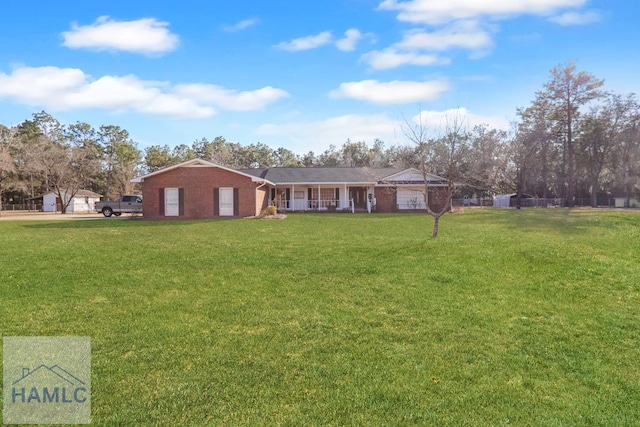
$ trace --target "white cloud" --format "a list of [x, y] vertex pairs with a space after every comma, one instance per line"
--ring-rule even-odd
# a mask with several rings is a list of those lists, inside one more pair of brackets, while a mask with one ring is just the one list
[[[330, 143], [338, 145], [347, 140], [371, 142], [378, 138], [382, 140], [389, 145], [400, 144], [411, 144], [402, 132], [403, 122], [401, 118], [391, 118], [385, 114], [365, 115], [349, 114], [316, 121], [294, 122], [279, 124], [264, 124], [257, 129], [256, 133], [264, 139], [273, 138], [279, 146], [292, 146], [305, 147], [304, 150], [313, 151], [317, 154], [325, 151]], [[508, 120], [498, 117], [476, 115], [463, 108], [441, 111], [422, 111], [424, 123], [437, 135], [444, 131], [447, 118], [451, 119], [456, 113], [460, 119], [465, 119], [470, 129], [477, 124], [486, 124], [500, 129], [509, 130]], [[416, 121], [417, 116], [412, 118]]]
[[95, 79], [76, 68], [50, 67], [23, 67], [14, 69], [11, 74], [0, 73], [0, 98], [9, 98], [20, 104], [24, 104], [58, 111], [88, 108], [104, 109], [120, 112], [129, 111], [186, 118], [200, 118], [209, 117], [215, 114], [216, 108], [247, 111], [260, 109], [289, 94], [284, 91], [271, 87], [267, 87], [253, 91], [239, 92], [208, 84], [179, 84], [174, 86], [167, 82], [149, 81], [142, 80], [133, 75], [121, 76], [103, 76]]
[[277, 137], [280, 144], [287, 140], [291, 145], [304, 146], [306, 150], [321, 152], [325, 150], [329, 144], [338, 144], [349, 139], [353, 141], [373, 141], [376, 137], [388, 142], [394, 142], [398, 126], [398, 122], [383, 114], [373, 115], [364, 115], [350, 114], [317, 121], [289, 123], [285, 124], [267, 124], [260, 126], [257, 130], [257, 135]]
[[488, 32], [480, 27], [476, 21], [459, 21], [451, 25], [440, 29], [436, 31], [430, 32], [415, 30], [405, 33], [403, 40], [393, 46], [394, 48], [408, 50], [446, 51], [457, 48], [472, 50], [477, 50], [490, 48], [493, 44], [492, 38]]
[[509, 121], [505, 118], [493, 116], [485, 116], [474, 114], [465, 108], [461, 107], [460, 108], [450, 109], [442, 111], [424, 110], [412, 118], [415, 123], [421, 123], [429, 129], [432, 129], [436, 134], [445, 132], [449, 126], [450, 129], [456, 120], [458, 125], [462, 125], [463, 129], [471, 129], [477, 125], [487, 125], [493, 128], [504, 130], [508, 130], [510, 127]]
[[450, 63], [449, 59], [440, 57], [432, 54], [425, 54], [414, 52], [401, 52], [396, 50], [392, 47], [381, 51], [375, 50], [362, 55], [361, 60], [368, 64], [373, 70], [383, 70], [396, 68], [405, 65], [417, 65], [421, 66], [436, 65], [445, 65]]
[[561, 25], [565, 26], [580, 25], [584, 25], [589, 24], [600, 21], [601, 17], [600, 14], [594, 11], [587, 11], [583, 12], [567, 12], [557, 16], [550, 18], [550, 20]]
[[253, 91], [238, 91], [226, 89], [215, 85], [205, 84], [180, 84], [175, 87], [176, 92], [183, 95], [201, 102], [211, 103], [221, 108], [238, 111], [248, 111], [261, 109], [274, 102], [289, 95], [286, 91], [269, 86]]
[[314, 49], [322, 46], [331, 43], [332, 39], [332, 35], [330, 31], [325, 31], [315, 35], [294, 39], [289, 42], [282, 42], [276, 45], [276, 47], [284, 50], [291, 51], [298, 51]]
[[248, 28], [256, 25], [260, 22], [259, 19], [255, 18], [249, 18], [251, 19], [246, 19], [238, 22], [235, 24], [227, 26], [224, 27], [224, 30], [228, 32], [236, 32], [241, 31]]
[[101, 16], [92, 25], [80, 26], [75, 23], [72, 24], [72, 30], [63, 32], [62, 35], [64, 39], [63, 46], [76, 49], [86, 48], [90, 49], [124, 51], [153, 55], [164, 53], [174, 50], [179, 42], [178, 36], [170, 32], [167, 28], [169, 24], [165, 22], [160, 22], [153, 18], [146, 18], [133, 21], [115, 21], [106, 16]]
[[363, 35], [359, 30], [355, 29], [350, 29], [345, 32], [345, 37], [342, 39], [336, 41], [336, 45], [339, 50], [346, 51], [351, 51], [355, 50], [357, 42], [362, 39]]
[[363, 80], [365, 81], [341, 83], [339, 89], [330, 92], [330, 96], [336, 98], [350, 98], [384, 105], [414, 103], [424, 101], [432, 101], [436, 99], [444, 92], [449, 90], [450, 86], [445, 80], [438, 80], [422, 82], [412, 81], [401, 81], [379, 82], [375, 80]]
[[493, 41], [488, 31], [482, 28], [477, 21], [460, 21], [431, 32], [416, 29], [405, 32], [402, 40], [381, 51], [373, 51], [363, 55], [361, 59], [377, 70], [394, 68], [405, 65], [419, 65], [424, 66], [449, 64], [450, 60], [439, 56], [434, 53], [448, 51], [452, 49], [465, 49], [471, 51], [470, 57], [474, 59], [483, 56], [493, 45]]
[[405, 1], [393, 0], [383, 0], [379, 5], [379, 9], [384, 10], [398, 11], [398, 20], [416, 23], [439, 24], [462, 19], [468, 19], [484, 17], [501, 18], [520, 15], [549, 15], [565, 8], [576, 8], [584, 6], [588, 0], [446, 0], [409, 0]]

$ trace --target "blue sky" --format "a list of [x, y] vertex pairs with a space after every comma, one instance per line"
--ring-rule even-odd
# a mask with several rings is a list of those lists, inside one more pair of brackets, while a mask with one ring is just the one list
[[443, 0], [206, 1], [202, 0], [131, 1], [67, 0], [60, 2], [24, 0], [3, 3], [3, 24], [0, 28], [0, 124], [15, 125], [44, 109], [63, 123], [86, 122], [94, 126], [113, 124], [128, 130], [141, 149], [148, 146], [189, 144], [203, 137], [223, 136], [228, 140], [245, 144], [261, 142], [274, 148], [285, 147], [299, 154], [313, 151], [317, 154], [333, 145], [340, 146], [348, 139], [370, 143], [378, 137], [388, 145], [405, 144], [401, 122], [422, 112], [428, 124], [436, 128], [451, 111], [460, 108], [471, 126], [479, 122], [506, 129], [516, 117], [516, 108], [527, 106], [549, 77], [549, 70], [560, 63], [575, 59], [578, 68], [605, 80], [605, 89], [625, 94], [640, 91], [639, 29], [640, 3], [629, 0]]

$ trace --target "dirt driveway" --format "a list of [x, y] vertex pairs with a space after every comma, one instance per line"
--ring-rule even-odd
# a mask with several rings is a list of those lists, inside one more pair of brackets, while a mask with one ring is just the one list
[[131, 215], [127, 214], [117, 217], [105, 218], [101, 213], [70, 213], [66, 214], [45, 212], [23, 211], [0, 211], [0, 221], [7, 220], [82, 220], [97, 219], [114, 220], [118, 219], [131, 218]]

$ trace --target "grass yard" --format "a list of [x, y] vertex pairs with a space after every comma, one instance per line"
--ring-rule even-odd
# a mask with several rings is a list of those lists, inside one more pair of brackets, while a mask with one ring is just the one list
[[2, 336], [43, 335], [91, 336], [92, 342], [92, 412], [94, 425], [335, 425], [640, 425], [640, 212], [545, 209], [515, 211], [485, 209], [444, 216], [438, 239], [431, 240], [431, 217], [420, 215], [291, 215], [284, 220], [239, 220], [188, 222], [154, 222], [138, 220], [50, 221], [0, 221], [0, 331]]

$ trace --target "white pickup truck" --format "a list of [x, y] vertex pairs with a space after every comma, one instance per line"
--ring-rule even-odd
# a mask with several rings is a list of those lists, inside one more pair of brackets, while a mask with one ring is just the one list
[[100, 201], [95, 203], [95, 211], [100, 212], [106, 217], [111, 217], [112, 215], [119, 216], [123, 213], [142, 213], [142, 195], [121, 195], [118, 201]]

